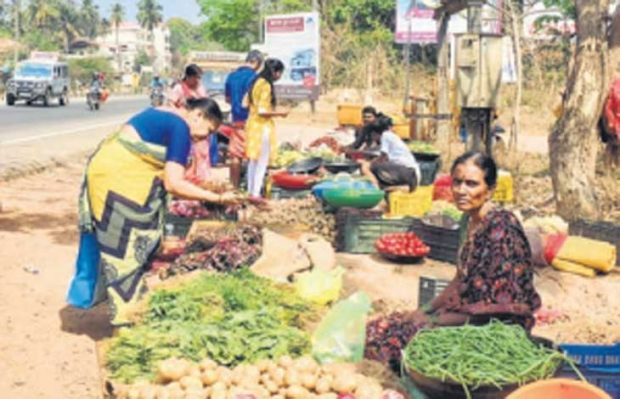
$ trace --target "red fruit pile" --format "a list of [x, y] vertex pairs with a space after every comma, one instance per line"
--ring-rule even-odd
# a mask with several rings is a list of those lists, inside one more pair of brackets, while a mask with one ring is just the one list
[[414, 233], [408, 232], [406, 233], [390, 233], [382, 236], [375, 244], [375, 246], [378, 252], [383, 254], [399, 256], [422, 257], [428, 255], [431, 249]]

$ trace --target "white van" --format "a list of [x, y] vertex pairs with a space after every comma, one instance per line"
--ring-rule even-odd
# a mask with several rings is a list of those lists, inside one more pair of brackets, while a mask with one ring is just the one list
[[46, 106], [50, 105], [52, 99], [58, 99], [59, 105], [63, 106], [69, 103], [69, 90], [70, 84], [68, 64], [52, 59], [29, 59], [18, 64], [15, 70], [14, 77], [7, 82], [6, 104], [10, 106], [14, 105], [17, 101], [22, 100], [29, 105], [36, 101], [40, 101]]

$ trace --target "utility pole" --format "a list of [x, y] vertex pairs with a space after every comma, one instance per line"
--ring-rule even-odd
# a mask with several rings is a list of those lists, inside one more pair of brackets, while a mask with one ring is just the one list
[[14, 25], [15, 33], [14, 31], [15, 40], [16, 44], [14, 50], [14, 63], [16, 66], [18, 61], [19, 55], [19, 50], [20, 28], [19, 22], [20, 14], [20, 0], [14, 0]]

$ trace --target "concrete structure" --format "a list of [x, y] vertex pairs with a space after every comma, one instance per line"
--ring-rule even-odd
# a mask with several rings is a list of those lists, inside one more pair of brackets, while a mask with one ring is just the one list
[[165, 73], [169, 71], [171, 67], [172, 55], [170, 45], [170, 30], [163, 24], [153, 30], [152, 34], [137, 23], [133, 22], [124, 22], [119, 26], [118, 37], [118, 51], [120, 51], [120, 69], [117, 60], [117, 51], [116, 30], [113, 26], [109, 33], [96, 39], [99, 46], [99, 55], [109, 58], [116, 71], [125, 74], [133, 72], [136, 58], [142, 51], [154, 59], [152, 66], [153, 70], [158, 73]]

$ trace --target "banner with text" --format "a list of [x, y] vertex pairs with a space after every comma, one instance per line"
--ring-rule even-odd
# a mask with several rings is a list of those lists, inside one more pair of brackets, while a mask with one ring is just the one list
[[318, 98], [320, 83], [320, 18], [317, 12], [280, 15], [274, 15], [265, 17], [264, 36], [265, 40], [261, 50], [267, 53], [268, 57], [280, 59], [285, 65], [284, 74], [275, 86], [276, 92], [281, 98], [302, 99], [316, 100]]

